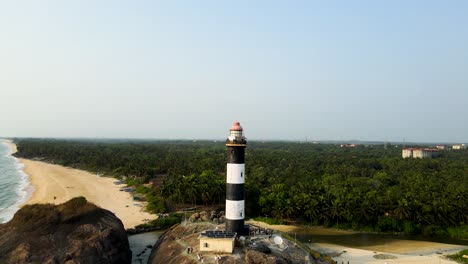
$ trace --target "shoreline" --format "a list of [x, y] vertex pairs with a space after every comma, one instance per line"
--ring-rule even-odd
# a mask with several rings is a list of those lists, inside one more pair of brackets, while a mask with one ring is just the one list
[[[108, 210], [114, 213], [122, 222], [125, 228], [132, 228], [147, 221], [155, 218], [155, 216], [149, 213], [144, 211], [144, 203], [138, 201], [134, 201], [131, 193], [120, 191], [120, 188], [124, 185], [117, 185], [113, 183], [117, 180], [109, 177], [102, 177], [86, 171], [43, 162], [19, 158], [18, 163], [23, 168], [19, 168], [28, 178], [27, 187], [33, 188], [25, 198], [21, 200], [18, 206], [20, 208], [30, 204], [43, 203], [61, 204], [77, 196], [83, 196], [89, 201], [100, 207]], [[10, 149], [9, 155], [14, 154], [17, 150], [16, 144], [9, 140], [4, 140]]]
[[437, 248], [427, 249], [421, 249], [413, 248], [411, 252], [403, 253], [393, 253], [368, 249], [354, 248], [325, 243], [310, 243], [305, 244], [312, 249], [321, 253], [330, 255], [338, 263], [352, 263], [373, 264], [382, 263], [380, 264], [403, 263], [426, 264], [434, 263], [447, 264], [454, 264], [458, 262], [446, 258], [446, 255], [454, 254], [467, 248], [466, 246], [460, 246], [445, 244]]
[[[456, 262], [445, 258], [445, 255], [455, 254], [464, 249], [468, 249], [468, 246], [441, 243], [425, 241], [396, 239], [389, 243], [382, 245], [375, 245], [363, 247], [353, 247], [323, 242], [311, 243], [302, 243], [311, 249], [318, 252], [329, 255], [338, 263], [364, 263], [369, 264], [382, 263], [412, 263], [421, 264], [438, 263], [447, 264]], [[314, 234], [339, 235], [349, 235], [359, 233], [359, 231], [354, 231], [324, 228], [320, 227], [306, 227], [282, 225], [271, 225], [253, 220], [249, 220], [245, 223], [290, 234], [295, 232], [302, 233], [312, 230]], [[392, 256], [397, 258], [391, 259], [378, 259], [373, 256], [377, 255]]]
[[0, 139], [0, 143], [5, 145], [8, 149], [8, 153], [5, 155], [9, 158], [12, 159], [16, 168], [16, 174], [19, 178], [18, 181], [18, 185], [15, 191], [17, 196], [17, 200], [11, 205], [4, 210], [2, 214], [2, 222], [8, 222], [13, 218], [15, 213], [19, 210], [26, 201], [29, 200], [35, 188], [30, 184], [30, 180], [29, 175], [24, 172], [24, 166], [19, 159], [12, 155], [17, 152], [17, 148], [15, 144], [11, 140], [7, 139]]
[[12, 140], [6, 139], [4, 140], [4, 144], [5, 144], [9, 147], [9, 151], [8, 155], [12, 155], [17, 152], [17, 148], [16, 144], [13, 143]]
[[132, 196], [129, 192], [120, 191], [121, 186], [114, 184], [117, 179], [106, 177], [101, 177], [86, 171], [70, 168], [48, 163], [26, 159], [20, 159], [20, 162], [25, 165], [24, 172], [29, 175], [31, 184], [35, 189], [31, 197], [23, 206], [36, 203], [45, 203], [60, 204], [69, 200], [74, 197], [81, 196], [85, 197], [88, 201], [93, 203], [100, 207], [108, 210], [114, 213], [123, 223], [125, 228], [132, 228], [137, 225], [145, 223], [145, 220], [152, 220], [156, 216], [144, 211], [143, 203], [138, 201], [134, 201]]

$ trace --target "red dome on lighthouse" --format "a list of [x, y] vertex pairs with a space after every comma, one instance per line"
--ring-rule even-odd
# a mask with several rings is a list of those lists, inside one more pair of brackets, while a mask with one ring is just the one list
[[230, 131], [243, 131], [243, 129], [240, 124], [240, 123], [236, 121], [237, 122], [234, 122], [230, 129]]

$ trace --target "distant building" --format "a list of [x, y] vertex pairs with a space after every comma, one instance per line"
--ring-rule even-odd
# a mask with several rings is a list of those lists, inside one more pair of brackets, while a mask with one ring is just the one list
[[404, 158], [408, 158], [413, 156], [413, 149], [411, 148], [406, 148], [402, 150], [402, 157]]
[[453, 145], [452, 148], [453, 150], [457, 150], [464, 149], [466, 148], [465, 144], [455, 144], [457, 145]]
[[439, 150], [443, 150], [447, 147], [444, 145], [438, 145], [435, 147]]
[[355, 144], [341, 144], [341, 146], [340, 144], [341, 148], [352, 148], [358, 146]]
[[402, 150], [402, 157], [405, 158], [433, 158], [439, 156], [439, 155], [438, 149], [422, 148], [406, 148]]

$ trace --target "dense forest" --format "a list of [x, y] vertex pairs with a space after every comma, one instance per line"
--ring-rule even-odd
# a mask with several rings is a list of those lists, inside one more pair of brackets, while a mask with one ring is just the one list
[[[284, 142], [249, 142], [246, 152], [246, 213], [250, 216], [267, 216], [277, 220], [364, 230], [402, 232], [410, 234], [446, 235], [459, 238], [468, 238], [468, 150], [441, 150], [441, 157], [432, 159], [401, 159], [401, 146], [361, 145], [350, 148], [343, 148], [339, 145]], [[125, 179], [128, 185], [136, 187], [137, 192], [146, 194], [149, 209], [155, 212], [168, 210], [176, 205], [192, 206], [201, 205], [224, 207], [226, 158], [224, 142], [200, 141], [141, 141], [24, 139], [17, 139], [18, 157], [40, 160], [101, 173]], [[155, 180], [161, 183], [151, 186], [145, 183]]]

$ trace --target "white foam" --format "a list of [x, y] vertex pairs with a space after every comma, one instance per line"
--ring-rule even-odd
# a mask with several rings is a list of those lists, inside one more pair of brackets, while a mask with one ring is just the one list
[[10, 156], [13, 150], [11, 146], [7, 143], [7, 140], [2, 140], [1, 143], [2, 145], [6, 146], [8, 150], [6, 154], [3, 156], [7, 157]]
[[6, 145], [9, 149], [7, 156], [14, 161], [17, 172], [16, 174], [20, 177], [18, 186], [16, 190], [15, 190], [18, 196], [17, 201], [12, 205], [6, 208], [0, 209], [3, 212], [0, 216], [0, 223], [4, 223], [10, 221], [13, 217], [15, 213], [19, 210], [20, 206], [28, 200], [31, 196], [34, 190], [33, 186], [30, 184], [29, 177], [24, 171], [24, 165], [15, 157], [11, 156], [12, 149], [5, 141], [1, 142]]

